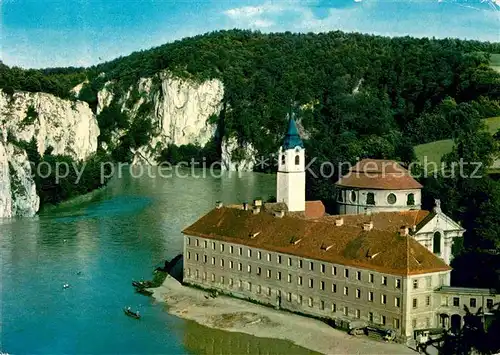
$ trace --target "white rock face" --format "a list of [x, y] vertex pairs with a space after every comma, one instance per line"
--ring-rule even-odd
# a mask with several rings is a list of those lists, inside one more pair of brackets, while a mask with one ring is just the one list
[[[130, 88], [126, 96], [120, 103], [122, 110], [126, 112], [132, 120], [136, 119], [142, 104], [147, 103], [151, 104], [152, 109], [148, 114], [153, 124], [154, 130], [149, 146], [141, 147], [135, 152], [133, 163], [140, 163], [155, 164], [159, 152], [170, 144], [181, 145], [190, 144], [206, 145], [213, 137], [217, 126], [207, 122], [211, 115], [218, 115], [221, 111], [224, 92], [223, 82], [214, 79], [200, 83], [190, 80], [173, 77], [169, 72], [165, 71], [152, 78], [141, 78], [134, 88]], [[98, 94], [98, 113], [110, 104], [114, 96], [111, 90], [112, 82], [108, 82]], [[132, 99], [132, 90], [137, 90], [139, 99], [135, 102], [126, 102]]]
[[[38, 151], [42, 156], [48, 147], [53, 147], [52, 155], [68, 155], [77, 160], [83, 160], [96, 152], [99, 129], [94, 115], [87, 104], [79, 101], [74, 102], [61, 99], [49, 94], [41, 93], [15, 92], [11, 97], [0, 90], [0, 217], [29, 216], [35, 215], [39, 208], [39, 198], [36, 193], [36, 187], [33, 179], [31, 167], [26, 152], [22, 149], [6, 141], [8, 136], [18, 141], [30, 142], [34, 138], [37, 144]], [[35, 112], [28, 118], [28, 109]]]
[[[256, 161], [256, 151], [254, 147], [250, 144], [246, 144], [240, 148], [236, 139], [232, 137], [232, 138], [223, 141], [221, 148], [222, 152], [221, 155], [221, 160], [222, 170], [233, 171], [252, 171], [255, 165]], [[238, 149], [242, 153], [243, 159], [239, 160], [239, 161], [233, 158], [233, 157]]]
[[[42, 156], [47, 148], [53, 147], [52, 155], [68, 155], [77, 160], [84, 160], [96, 151], [99, 132], [97, 121], [89, 106], [85, 102], [64, 100], [49, 94], [41, 93], [15, 92], [12, 97], [0, 90], [0, 127], [11, 133], [16, 140], [30, 142], [34, 137], [37, 143], [38, 151]], [[29, 106], [35, 109], [38, 117], [32, 120], [26, 120]]]

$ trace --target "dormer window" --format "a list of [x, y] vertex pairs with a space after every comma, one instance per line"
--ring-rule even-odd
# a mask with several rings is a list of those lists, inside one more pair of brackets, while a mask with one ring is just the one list
[[375, 205], [375, 202], [374, 193], [370, 192], [368, 194], [367, 192], [367, 197], [366, 204], [369, 205]]
[[298, 153], [295, 157], [295, 165], [299, 165], [300, 163], [300, 157]]
[[411, 194], [408, 194], [407, 199], [407, 204], [408, 206], [412, 206], [415, 205], [415, 198], [413, 193], [409, 193]]
[[351, 193], [351, 200], [352, 202], [356, 202], [356, 193], [357, 192], [353, 191]]
[[433, 238], [433, 253], [438, 254], [442, 253], [441, 252], [441, 233], [438, 231], [434, 233]]

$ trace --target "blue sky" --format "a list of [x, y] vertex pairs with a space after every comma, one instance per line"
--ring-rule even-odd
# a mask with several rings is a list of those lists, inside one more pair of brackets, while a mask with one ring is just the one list
[[353, 31], [393, 36], [409, 35], [421, 37], [455, 37], [500, 42], [500, 0], [280, 0], [276, 1], [256, 0], [45, 0], [0, 0], [0, 58], [5, 64], [26, 67], [87, 66], [128, 54], [137, 50], [146, 49], [181, 38], [219, 29], [241, 28], [256, 29], [266, 32], [284, 31], [301, 32], [319, 32], [335, 30]]

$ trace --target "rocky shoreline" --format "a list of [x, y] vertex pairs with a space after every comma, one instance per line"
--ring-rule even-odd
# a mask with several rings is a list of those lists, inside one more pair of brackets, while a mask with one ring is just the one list
[[202, 325], [226, 331], [244, 333], [258, 337], [288, 340], [301, 347], [325, 354], [412, 354], [415, 352], [402, 344], [378, 342], [365, 337], [354, 337], [344, 332], [335, 329], [320, 321], [267, 307], [254, 304], [226, 296], [210, 297], [209, 292], [181, 285], [179, 281], [168, 275], [160, 287], [148, 289], [156, 301], [167, 304], [166, 310], [171, 314], [185, 319], [192, 320]]

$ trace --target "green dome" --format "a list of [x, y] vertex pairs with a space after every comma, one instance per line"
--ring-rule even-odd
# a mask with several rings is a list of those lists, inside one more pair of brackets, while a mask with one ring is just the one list
[[289, 149], [293, 149], [298, 146], [302, 148], [304, 148], [304, 146], [299, 134], [298, 131], [296, 124], [294, 119], [293, 118], [289, 120], [289, 122], [288, 129], [283, 143], [283, 147], [285, 150]]

